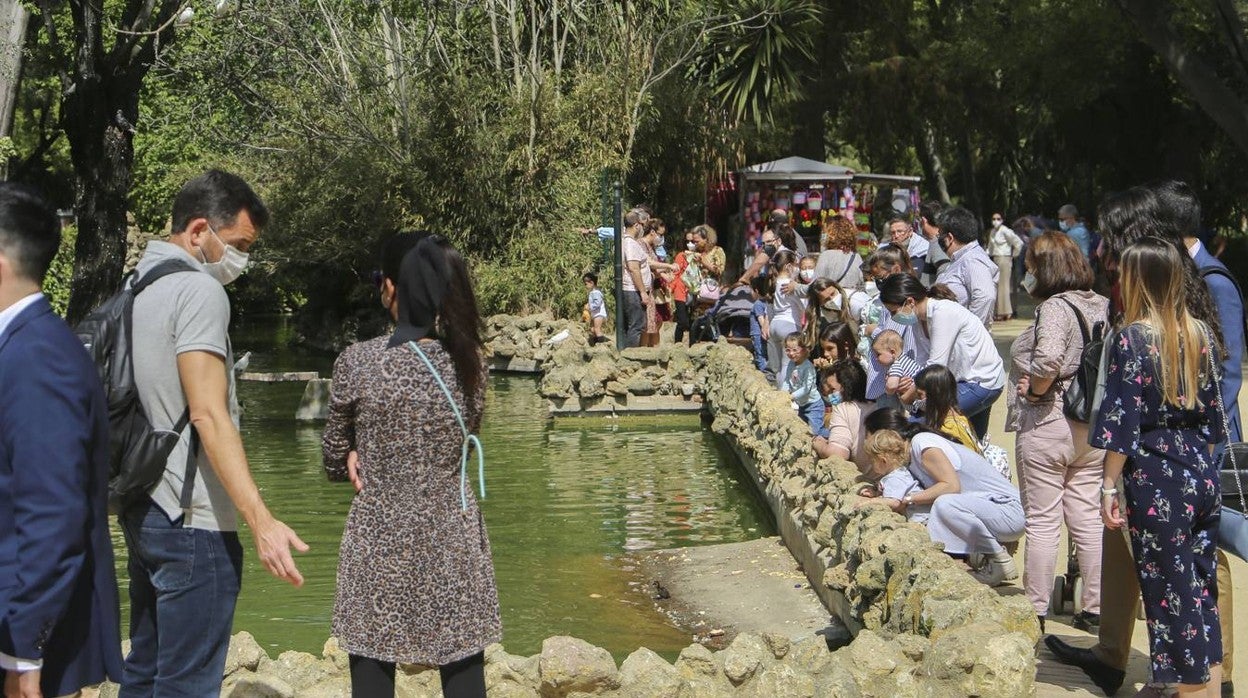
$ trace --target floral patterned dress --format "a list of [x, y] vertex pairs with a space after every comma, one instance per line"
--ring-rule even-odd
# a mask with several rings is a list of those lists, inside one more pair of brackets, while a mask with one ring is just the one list
[[1091, 439], [1091, 445], [1127, 455], [1123, 473], [1127, 522], [1148, 623], [1153, 678], [1154, 682], [1199, 684], [1209, 681], [1209, 665], [1222, 662], [1223, 651], [1218, 613], [1215, 552], [1221, 504], [1219, 476], [1207, 446], [1225, 440], [1214, 388], [1207, 371], [1202, 371], [1197, 408], [1185, 409], [1165, 403], [1160, 384], [1159, 350], [1154, 331], [1138, 322], [1120, 331], [1110, 351], [1105, 396]]

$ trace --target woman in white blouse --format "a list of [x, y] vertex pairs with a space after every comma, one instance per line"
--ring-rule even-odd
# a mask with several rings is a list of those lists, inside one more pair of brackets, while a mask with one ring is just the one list
[[1012, 283], [1011, 277], [1015, 258], [1019, 256], [1024, 246], [1022, 239], [1003, 223], [1002, 213], [994, 213], [992, 217], [992, 225], [989, 236], [988, 252], [998, 268], [999, 272], [995, 310], [995, 319], [999, 321], [1009, 320], [1013, 317], [1012, 298], [1011, 299]]
[[891, 315], [892, 321], [913, 328], [917, 363], [921, 365], [945, 365], [957, 378], [959, 410], [969, 419], [977, 437], [981, 440], [987, 431], [991, 406], [1000, 396], [1006, 380], [1003, 361], [988, 331], [978, 317], [956, 302], [929, 298], [928, 290], [910, 274], [894, 274], [879, 283], [880, 300]]

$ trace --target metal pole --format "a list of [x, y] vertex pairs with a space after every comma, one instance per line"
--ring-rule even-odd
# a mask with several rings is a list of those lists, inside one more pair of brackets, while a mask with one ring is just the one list
[[617, 351], [625, 348], [626, 336], [624, 313], [623, 279], [624, 267], [622, 255], [623, 218], [622, 201], [622, 183], [617, 179], [614, 184], [614, 268], [616, 307], [615, 312], [616, 336]]

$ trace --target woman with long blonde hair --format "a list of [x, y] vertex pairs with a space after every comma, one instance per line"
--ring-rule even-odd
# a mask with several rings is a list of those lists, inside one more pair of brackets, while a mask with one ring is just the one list
[[[1215, 372], [1221, 353], [1212, 330], [1188, 312], [1182, 249], [1157, 237], [1144, 237], [1123, 250], [1119, 262], [1124, 325], [1109, 348], [1106, 390], [1090, 443], [1106, 450], [1101, 509], [1105, 525], [1112, 530], [1128, 524], [1148, 626], [1154, 683], [1178, 683], [1180, 694], [1220, 695], [1223, 648], [1217, 606], [1216, 550], [1220, 503], [1219, 475], [1210, 446], [1225, 439]], [[1125, 500], [1125, 519], [1119, 499], [1120, 490]]]

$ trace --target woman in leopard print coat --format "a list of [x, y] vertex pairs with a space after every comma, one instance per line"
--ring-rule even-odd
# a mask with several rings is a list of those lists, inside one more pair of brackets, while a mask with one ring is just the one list
[[[350, 508], [341, 545], [332, 632], [352, 658], [353, 686], [361, 690], [361, 674], [379, 668], [393, 680], [393, 662], [442, 666], [445, 693], [448, 678], [479, 672], [483, 647], [502, 639], [499, 607], [487, 532], [469, 483], [461, 487], [461, 449], [466, 437], [447, 397], [428, 365], [435, 369], [461, 411], [466, 429], [476, 432], [483, 411], [485, 377], [475, 308], [462, 259], [442, 238], [401, 235], [390, 241], [383, 262], [382, 301], [397, 321], [396, 334], [350, 345], [335, 362], [329, 414], [323, 437], [323, 463], [330, 480], [352, 480], [358, 491]], [[479, 695], [485, 695], [482, 674]]]

